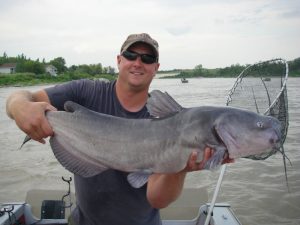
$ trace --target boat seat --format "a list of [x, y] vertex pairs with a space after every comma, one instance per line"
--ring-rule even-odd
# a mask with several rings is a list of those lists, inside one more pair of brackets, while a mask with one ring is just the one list
[[[28, 191], [26, 197], [25, 202], [31, 205], [32, 209], [31, 209], [34, 216], [38, 218], [40, 218], [41, 214], [42, 202], [45, 200], [61, 200], [61, 197], [65, 194], [65, 190], [59, 190], [41, 189], [33, 189]], [[68, 218], [70, 214], [70, 210], [65, 210], [65, 218]], [[75, 195], [76, 194], [72, 193], [72, 198], [74, 206], [75, 204]], [[65, 204], [69, 204], [66, 200]]]

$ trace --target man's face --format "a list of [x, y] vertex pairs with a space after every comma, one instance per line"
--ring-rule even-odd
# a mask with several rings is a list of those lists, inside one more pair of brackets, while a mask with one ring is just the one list
[[[117, 57], [119, 73], [119, 77], [120, 81], [127, 83], [131, 88], [138, 90], [142, 90], [149, 87], [149, 86], [157, 71], [159, 67], [159, 63], [155, 62], [151, 64], [143, 63], [140, 56], [133, 60], [130, 60], [121, 55]], [[152, 51], [151, 47], [146, 44], [140, 43], [136, 43], [131, 46], [127, 50], [134, 53], [143, 54], [154, 55], [153, 51]]]

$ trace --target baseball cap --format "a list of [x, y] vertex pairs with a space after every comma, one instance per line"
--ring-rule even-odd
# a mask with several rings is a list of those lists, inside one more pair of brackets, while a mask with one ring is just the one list
[[129, 35], [123, 44], [121, 48], [121, 54], [125, 51], [132, 45], [139, 42], [145, 43], [149, 45], [153, 50], [158, 60], [159, 56], [159, 52], [158, 50], [159, 46], [157, 41], [153, 39], [152, 39], [150, 35], [146, 33], [142, 33], [138, 34], [133, 34]]

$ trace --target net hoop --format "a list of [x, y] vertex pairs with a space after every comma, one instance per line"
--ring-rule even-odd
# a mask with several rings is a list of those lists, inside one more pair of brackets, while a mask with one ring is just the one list
[[[281, 135], [282, 133], [281, 146], [280, 148], [283, 152], [283, 144], [286, 138], [289, 122], [288, 112], [287, 89], [287, 83], [289, 70], [287, 61], [281, 58], [277, 58], [269, 60], [255, 63], [246, 67], [237, 77], [235, 82], [229, 92], [227, 98], [226, 105], [236, 106], [237, 103], [233, 101], [241, 97], [245, 98], [244, 101], [238, 102], [240, 103], [239, 107], [243, 108], [248, 103], [252, 101], [248, 100], [253, 97], [256, 107], [257, 113], [258, 113], [275, 117], [281, 122], [282, 126]], [[273, 65], [277, 66], [285, 67], [277, 78], [281, 78], [280, 81], [280, 89], [279, 84], [275, 94], [270, 102], [270, 98], [266, 84], [263, 80], [263, 75], [267, 75], [259, 72], [263, 71], [264, 67], [269, 68], [266, 66], [273, 66]], [[263, 106], [269, 106], [261, 113], [259, 112], [255, 97], [256, 93], [253, 91], [252, 84], [250, 84], [249, 80], [244, 80], [247, 78], [252, 79], [261, 85], [261, 90], [263, 86], [267, 93], [269, 100], [268, 105], [264, 104]], [[267, 154], [255, 155], [247, 157], [256, 160], [263, 160], [269, 157], [277, 152], [276, 150], [272, 150], [271, 152]], [[253, 96], [250, 97], [250, 91], [247, 92], [243, 87], [244, 83], [249, 85], [247, 88], [251, 87]], [[244, 96], [239, 96], [239, 92], [246, 95]], [[250, 110], [254, 111], [253, 105]], [[254, 77], [253, 76], [252, 72], [256, 73]], [[266, 101], [266, 97], [264, 97], [264, 101]], [[257, 84], [256, 88], [260, 86]], [[275, 92], [273, 89], [272, 92]], [[276, 111], [276, 113], [273, 112]]]
[[255, 63], [246, 67], [238, 76], [232, 88], [231, 88], [227, 97], [227, 100], [226, 105], [228, 106], [232, 100], [231, 97], [239, 83], [241, 83], [242, 80], [244, 76], [245, 72], [255, 65], [259, 65], [277, 61], [280, 61], [284, 63], [286, 68], [284, 77], [281, 89], [277, 96], [272, 103], [268, 109], [263, 113], [265, 114], [269, 113], [268, 112], [273, 106], [276, 102], [276, 101], [280, 96], [282, 92], [286, 89], [286, 85], [287, 83], [289, 70], [287, 61], [281, 58], [276, 58], [274, 59], [273, 59], [262, 62]]

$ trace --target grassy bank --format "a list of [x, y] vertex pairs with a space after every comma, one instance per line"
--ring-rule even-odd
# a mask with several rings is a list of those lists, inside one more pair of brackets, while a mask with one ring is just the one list
[[104, 78], [109, 80], [113, 80], [116, 79], [116, 75], [105, 74], [101, 74], [92, 76], [88, 74], [78, 73], [67, 73], [61, 74], [55, 77], [48, 74], [43, 74], [23, 73], [18, 73], [14, 74], [0, 74], [0, 85], [1, 87], [8, 86], [29, 86], [41, 84], [50, 84], [66, 82], [68, 81], [82, 79], [86, 78], [89, 79], [95, 79]]

